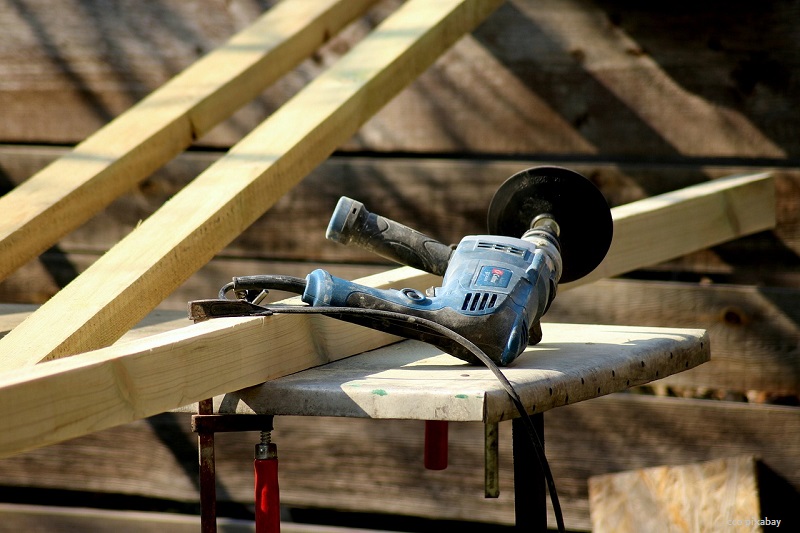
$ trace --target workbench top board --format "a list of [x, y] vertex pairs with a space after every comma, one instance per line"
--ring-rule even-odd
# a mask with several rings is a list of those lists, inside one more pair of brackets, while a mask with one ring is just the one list
[[[422, 342], [407, 340], [392, 345], [310, 369], [215, 399], [215, 410], [221, 413], [363, 417], [382, 419], [409, 419], [496, 422], [518, 416], [506, 392], [488, 368], [468, 364]], [[530, 412], [538, 412], [620, 391], [686, 370], [709, 360], [709, 343], [705, 330], [545, 323], [543, 327], [544, 337], [539, 345], [530, 347], [502, 371], [515, 387]]]

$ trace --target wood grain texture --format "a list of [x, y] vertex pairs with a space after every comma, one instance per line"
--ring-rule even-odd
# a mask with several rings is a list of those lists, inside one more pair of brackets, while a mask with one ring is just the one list
[[[494, 423], [519, 416], [505, 389], [488, 368], [469, 365], [435, 348], [417, 341], [406, 341], [339, 361], [218, 398], [219, 412], [312, 416], [336, 416]], [[513, 384], [523, 404], [536, 413], [616, 392], [703, 364], [709, 357], [709, 339], [702, 330], [591, 325], [552, 324], [543, 325], [543, 341], [529, 348], [502, 372]]]
[[699, 327], [707, 330], [712, 344], [712, 356], [709, 362], [695, 369], [668, 378], [661, 384], [698, 390], [735, 391], [743, 395], [749, 391], [766, 391], [776, 396], [800, 394], [800, 360], [798, 356], [800, 333], [800, 295], [797, 289], [666, 282], [645, 282], [626, 280], [602, 281], [559, 294], [545, 317], [545, 321], [553, 321], [590, 324], [602, 323], [607, 324], [688, 327]]
[[[446, 471], [425, 471], [422, 459], [424, 424], [420, 421], [277, 416], [273, 433], [281, 458], [281, 500], [287, 508], [337, 509], [342, 511], [373, 512], [511, 525], [514, 519], [510, 423], [500, 423], [500, 498], [484, 499], [483, 476], [483, 425], [479, 423], [452, 423], [450, 426], [450, 463]], [[771, 487], [769, 481], [760, 478], [762, 492], [770, 488], [774, 505], [781, 499], [792, 506], [768, 514], [788, 521], [795, 516], [791, 491], [800, 491], [800, 409], [790, 407], [617, 394], [548, 411], [545, 415], [545, 441], [569, 530], [590, 531], [588, 478], [618, 472], [659, 466], [675, 466], [756, 454], [783, 482]], [[195, 437], [190, 433], [189, 413], [168, 413], [1, 460], [0, 487], [38, 487], [76, 491], [94, 490], [98, 494], [147, 495], [158, 498], [197, 502]], [[217, 458], [220, 501], [252, 502], [252, 447], [259, 439], [257, 433], [217, 434]]]
[[[181, 514], [160, 512], [145, 512], [62, 507], [42, 504], [26, 505], [0, 503], [0, 531], [9, 533], [17, 531], [39, 532], [58, 531], [91, 531], [95, 533], [162, 533], [166, 531], [173, 533], [196, 533], [200, 527], [200, 517]], [[280, 528], [282, 533], [379, 533], [381, 532], [346, 527], [324, 526], [286, 522], [281, 522]], [[224, 533], [253, 533], [255, 529], [255, 521], [217, 517], [217, 531]]]
[[[432, 3], [418, 1], [405, 4], [325, 74], [321, 75], [196, 179], [38, 311], [0, 341], [3, 369], [16, 368], [108, 345], [156, 306], [159, 302], [240, 233], [357, 130], [361, 124], [434, 61], [448, 47], [487, 16], [500, 1], [453, 1]], [[46, 323], [49, 335], [32, 337], [30, 331], [38, 331]], [[70, 309], [69, 320], [63, 320], [65, 309]]]
[[291, 0], [282, 3], [216, 50], [202, 58], [57, 160], [0, 198], [0, 279], [54, 244], [59, 238], [84, 222], [157, 168], [180, 152], [310, 54], [333, 33], [365, 10], [371, 2], [362, 0], [356, 2]]
[[[0, 457], [35, 447], [43, 446], [152, 415], [334, 360], [395, 342], [398, 338], [382, 332], [321, 317], [305, 317], [297, 315], [278, 315], [267, 317], [249, 317], [216, 319], [72, 357], [0, 373], [0, 409], [9, 412], [5, 418], [9, 429], [0, 435]], [[432, 276], [409, 268], [404, 268], [361, 281], [366, 284], [387, 288], [398, 283], [420, 289], [430, 284]]]
[[[589, 496], [593, 533], [633, 533], [643, 531], [669, 531], [689, 533], [699, 531], [730, 531], [732, 522], [762, 520], [758, 489], [757, 463], [753, 456], [717, 460], [690, 465], [650, 468], [593, 477], [589, 478]], [[764, 529], [757, 524], [745, 530], [758, 532]]]
[[[683, 157], [755, 157], [796, 158], [800, 153], [798, 77], [800, 57], [795, 25], [800, 7], [797, 1], [772, 3], [754, 14], [750, 2], [707, 3], [677, 12], [664, 0], [638, 5], [617, 1], [510, 0], [469, 38], [463, 41], [347, 143], [354, 150], [430, 153], [573, 154], [674, 160]], [[207, 50], [212, 49], [265, 6], [262, 1], [165, 0], [144, 5], [133, 0], [116, 0], [102, 6], [89, 1], [29, 0], [19, 12], [10, 3], [0, 7], [0, 23], [8, 40], [0, 52], [0, 65], [7, 65], [0, 100], [9, 120], [0, 125], [0, 140], [75, 144]], [[229, 146], [279, 106], [282, 101], [370, 27], [370, 17], [298, 71], [290, 82], [267, 94], [206, 141], [216, 146]]]
[[694, 186], [613, 208], [614, 234], [607, 256], [596, 269], [581, 279], [562, 285], [564, 289], [589, 283], [597, 279], [616, 276], [649, 265], [658, 263], [684, 255], [689, 250], [698, 250], [746, 235], [775, 227], [775, 193], [774, 182], [769, 174], [760, 174], [751, 176], [732, 177]]
[[[446, 160], [421, 158], [333, 157], [316, 169], [218, 254], [219, 260], [265, 260], [265, 270], [280, 262], [309, 261], [317, 263], [388, 265], [385, 261], [366, 251], [326, 240], [324, 234], [331, 213], [344, 190], [374, 211], [410, 225], [446, 243], [458, 242], [464, 235], [486, 232], [486, 211], [494, 191], [509, 176], [522, 169], [546, 163], [566, 166], [582, 173], [598, 185], [612, 207], [731, 175], [752, 174], [763, 169], [734, 166], [673, 166], [552, 161]], [[194, 151], [184, 153], [87, 223], [60, 240], [57, 247], [0, 283], [0, 300], [43, 303], [99, 256], [130, 232], [222, 155]], [[636, 276], [659, 279], [694, 281], [704, 278], [717, 282], [792, 287], [800, 283], [800, 170], [768, 168], [774, 177], [776, 192], [776, 228], [641, 269]], [[52, 147], [0, 147], [0, 173], [6, 176], [8, 189], [65, 152]], [[220, 285], [232, 275], [243, 274], [244, 270], [220, 277], [213, 285]], [[190, 299], [213, 293], [196, 292]], [[65, 256], [87, 254], [84, 259]], [[246, 273], [259, 273], [258, 265]]]

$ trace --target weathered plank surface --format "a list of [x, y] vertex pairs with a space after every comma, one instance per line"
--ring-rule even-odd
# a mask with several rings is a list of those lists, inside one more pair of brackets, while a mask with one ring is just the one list
[[[800, 410], [790, 407], [619, 394], [552, 410], [545, 414], [545, 428], [548, 453], [569, 529], [590, 530], [588, 480], [591, 476], [662, 465], [680, 465], [746, 455], [758, 455], [781, 479], [762, 480], [761, 492], [770, 489], [771, 507], [764, 512], [788, 521], [797, 515], [780, 504], [796, 502], [800, 484]], [[450, 424], [450, 464], [445, 471], [426, 471], [422, 465], [423, 422], [414, 421], [373, 421], [365, 419], [277, 417], [273, 434], [281, 459], [281, 497], [286, 507], [330, 508], [360, 512], [377, 512], [505, 524], [514, 522], [510, 423], [500, 423], [500, 497], [495, 500], [483, 498], [483, 425], [466, 423]], [[189, 431], [189, 414], [169, 413], [0, 461], [0, 487], [37, 487], [75, 491], [77, 498], [82, 493], [143, 495], [189, 502], [198, 501], [195, 438]], [[252, 447], [258, 440], [257, 433], [218, 434], [217, 440], [219, 494], [221, 501], [252, 502]]]
[[[512, 173], [543, 162], [530, 160], [498, 161], [334, 157], [313, 172], [218, 254], [220, 258], [259, 260], [274, 262], [299, 261], [352, 264], [387, 264], [369, 252], [325, 240], [324, 231], [337, 200], [343, 194], [354, 196], [371, 209], [449, 243], [458, 241], [464, 235], [486, 232], [485, 214], [494, 191]], [[44, 302], [178, 191], [221, 156], [217, 154], [192, 152], [183, 155], [79, 229], [62, 239], [57, 248], [0, 284], [0, 301]], [[800, 171], [773, 169], [776, 191], [776, 228], [640, 270], [638, 276], [693, 281], [704, 277], [716, 281], [793, 287], [800, 283]], [[762, 169], [742, 167], [663, 166], [572, 163], [559, 162], [583, 173], [601, 188], [612, 207], [728, 175], [754, 173]], [[56, 149], [9, 147], [0, 150], [0, 171], [12, 185], [20, 182], [62, 152]], [[284, 273], [280, 264], [265, 263], [213, 277], [223, 267], [209, 268], [193, 279], [195, 287], [206, 273], [214, 292], [198, 292], [183, 300], [214, 294], [219, 286], [233, 275], [266, 271]], [[71, 254], [87, 254], [82, 258]]]
[[796, 289], [744, 286], [615, 280], [605, 281], [559, 293], [544, 320], [592, 324], [600, 323], [607, 324], [688, 327], [701, 327], [708, 330], [712, 345], [712, 358], [708, 363], [665, 380], [666, 385], [685, 387], [699, 391], [729, 391], [744, 394], [748, 391], [760, 391], [773, 396], [800, 396], [800, 360], [798, 356], [800, 333], [800, 292]]
[[[307, 327], [314, 323], [296, 315], [217, 320], [190, 328], [185, 328], [123, 348], [84, 353], [77, 362], [30, 369], [29, 347], [39, 340], [43, 346], [53, 341], [49, 338], [40, 339], [25, 331], [37, 331], [33, 324], [48, 312], [47, 303], [0, 340], [0, 347], [17, 345], [16, 360], [19, 367], [30, 372], [10, 370], [0, 377], [0, 406], [22, 401], [27, 411], [13, 413], [16, 422], [8, 425], [20, 429], [4, 433], [9, 440], [0, 443], [0, 454], [9, 454], [84, 434], [100, 421], [108, 427], [245, 387], [320, 364], [320, 354], [324, 361], [362, 352], [389, 343], [385, 334], [368, 330], [360, 331], [347, 341], [343, 338], [352, 328], [339, 327], [337, 341], [316, 336]], [[652, 221], [654, 214], [664, 224], [682, 225], [684, 221], [671, 218], [670, 213], [680, 216], [686, 203], [709, 202], [715, 209], [706, 209], [696, 217], [700, 220], [709, 215], [710, 239], [720, 239], [717, 229], [732, 236], [752, 228], [729, 223], [738, 219], [742, 203], [733, 200], [742, 189], [769, 190], [771, 180], [758, 175], [754, 178], [725, 180], [689, 188], [622, 206], [630, 216], [620, 217], [618, 238], [606, 259], [612, 266], [603, 271], [607, 276], [626, 272], [627, 260], [639, 266], [640, 254], [617, 256], [616, 250], [630, 250], [629, 240], [635, 241], [641, 237], [635, 230], [638, 220]], [[422, 276], [412, 269], [402, 268], [365, 282], [388, 287], [391, 282], [422, 289], [435, 283], [433, 276]], [[69, 394], [78, 382], [93, 382], [94, 389], [83, 383], [84, 394], [73, 402], [58, 402], [59, 414], [58, 431], [45, 431], [58, 416], [48, 411], [34, 424], [38, 406]], [[659, 243], [653, 243], [656, 253], [676, 255], [704, 246], [701, 238], [668, 243], [661, 251]], [[224, 345], [231, 340], [236, 365], [215, 361]], [[760, 202], [762, 215], [753, 219], [765, 224], [773, 220], [772, 207], [761, 198]], [[280, 349], [296, 346], [293, 358], [282, 358]], [[59, 316], [42, 325], [53, 335]], [[267, 345], [270, 335], [277, 335], [285, 345], [281, 348], [274, 344]], [[170, 377], [182, 386], [163, 388]], [[653, 258], [649, 245], [644, 251], [645, 258]], [[55, 300], [67, 293], [74, 284], [58, 293]], [[166, 354], [179, 362], [174, 364], [164, 360]], [[44, 387], [50, 400], [37, 393]], [[248, 344], [236, 337], [251, 338]], [[201, 379], [208, 372], [215, 377]], [[195, 345], [204, 342], [202, 351]], [[719, 211], [725, 215], [719, 223]], [[108, 388], [108, 379], [116, 385]], [[171, 373], [164, 371], [165, 365], [169, 366]]]
[[759, 532], [765, 529], [756, 525], [752, 528], [752, 521], [762, 519], [758, 488], [757, 462], [753, 456], [733, 457], [695, 464], [665, 467], [656, 467], [590, 477], [589, 482], [590, 511], [593, 533], [634, 533], [642, 531], [668, 531], [683, 532], [736, 530], [735, 525], [748, 524], [747, 531]]
[[[192, 403], [395, 342], [398, 338], [383, 332], [325, 318], [294, 315], [225, 318], [199, 323], [140, 340], [41, 364], [0, 373], [0, 410], [4, 411], [8, 430], [0, 433], [0, 457], [36, 447], [43, 446], [173, 409]], [[433, 276], [408, 268], [403, 268], [361, 281], [366, 284], [386, 288], [397, 283], [421, 289], [430, 284]], [[20, 329], [17, 325], [3, 340]]]
[[[200, 527], [200, 517], [173, 513], [99, 510], [94, 509], [51, 506], [44, 504], [34, 505], [16, 504], [0, 504], [0, 531], [9, 533], [23, 531], [34, 533], [43, 533], [55, 531], [91, 531], [95, 533], [162, 533], [166, 531], [173, 533], [196, 533]], [[281, 531], [285, 533], [381, 533], [362, 529], [281, 522]], [[217, 521], [217, 530], [221, 533], [254, 533], [255, 525], [253, 520], [234, 519], [219, 517]]]
[[[226, 413], [362, 417], [384, 419], [408, 419], [495, 423], [519, 416], [508, 394], [488, 367], [469, 365], [417, 340], [399, 343], [237, 392], [232, 392], [219, 399], [218, 411]], [[704, 330], [641, 327], [559, 324], [543, 324], [543, 339], [539, 344], [527, 348], [503, 373], [514, 386], [523, 405], [537, 413], [621, 391], [702, 365], [709, 359], [709, 340]]]
[[[373, 114], [431, 64], [447, 48], [482, 21], [501, 2], [497, 0], [450, 0], [436, 3], [417, 1], [406, 3], [332, 67], [282, 107], [100, 259], [81, 276], [0, 341], [0, 357], [4, 369], [18, 368], [104, 346], [113, 342], [239, 234], [359, 128]], [[35, 335], [45, 326], [49, 335]], [[80, 307], [73, 306], [79, 300], [84, 301]]]
[[190, 144], [316, 50], [330, 35], [361, 14], [370, 4], [370, 0], [309, 2], [304, 0], [289, 0], [270, 10], [252, 25], [233, 37], [224, 45], [202, 58], [57, 160], [0, 198], [0, 279], [51, 246], [62, 236], [81, 224], [164, 163], [187, 148]]
[[[641, 5], [624, 2], [510, 0], [468, 39], [460, 43], [431, 70], [373, 120], [349, 144], [350, 148], [383, 151], [577, 154], [672, 158], [688, 156], [795, 158], [800, 154], [798, 73], [800, 63], [796, 25], [800, 4], [796, 1], [772, 3], [755, 14], [749, 1], [703, 3], [687, 11], [675, 11], [670, 2], [662, 0]], [[253, 0], [218, 1], [170, 0], [142, 5], [134, 0], [117, 0], [109, 6], [75, 0], [30, 0], [22, 4], [0, 3], [0, 23], [7, 38], [0, 52], [0, 65], [5, 65], [0, 103], [8, 118], [0, 126], [0, 141], [77, 143], [256, 16], [266, 3]], [[370, 16], [285, 82], [212, 135], [207, 142], [222, 146], [231, 145], [375, 22]]]
[[773, 179], [767, 173], [753, 176], [731, 177], [689, 187], [613, 208], [614, 236], [607, 255], [597, 268], [584, 277], [564, 285], [564, 289], [582, 285], [681, 256], [690, 248], [700, 250], [738, 237], [773, 228], [775, 223], [775, 191]]

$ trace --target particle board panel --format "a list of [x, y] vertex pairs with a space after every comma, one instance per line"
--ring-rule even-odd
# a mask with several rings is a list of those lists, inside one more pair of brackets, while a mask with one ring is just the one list
[[[747, 530], [756, 532], [764, 530], [755, 520], [763, 520], [758, 489], [758, 473], [756, 459], [751, 456], [715, 460], [698, 464], [650, 468], [593, 477], [589, 479], [589, 496], [593, 533], [627, 533], [664, 530], [679, 532]], [[736, 527], [747, 524], [745, 528]]]

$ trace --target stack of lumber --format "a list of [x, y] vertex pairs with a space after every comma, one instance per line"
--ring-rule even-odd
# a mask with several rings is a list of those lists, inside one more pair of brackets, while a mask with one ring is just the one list
[[[484, 230], [484, 214], [494, 189], [514, 171], [541, 163], [563, 164], [587, 174], [615, 207], [616, 238], [607, 262], [579, 287], [564, 287], [546, 319], [562, 321], [707, 328], [712, 339], [712, 362], [655, 386], [669, 395], [615, 395], [547, 413], [548, 448], [570, 529], [589, 529], [587, 480], [591, 475], [749, 454], [760, 456], [784, 494], [797, 497], [800, 415], [797, 408], [763, 401], [792, 402], [800, 393], [798, 279], [800, 245], [797, 95], [797, 41], [789, 23], [800, 2], [781, 3], [753, 16], [744, 1], [677, 16], [662, 2], [630, 10], [588, 2], [533, 1], [353, 2], [285, 0], [265, 12], [257, 1], [136, 3], [119, 0], [111, 10], [80, 0], [63, 3], [41, 0], [0, 6], [0, 25], [13, 34], [0, 53], [7, 83], [0, 85], [0, 105], [9, 111], [0, 130], [0, 211], [0, 302], [44, 304], [38, 311], [8, 316], [0, 344], [0, 400], [11, 424], [30, 429], [4, 441], [1, 483], [6, 499], [20, 486], [82, 494], [131, 495], [183, 503], [196, 501], [195, 454], [184, 416], [159, 412], [389, 342], [386, 336], [329, 326], [326, 322], [243, 320], [182, 329], [164, 336], [105, 349], [155, 308], [184, 310], [187, 300], [210, 297], [233, 275], [268, 273], [302, 275], [320, 265], [348, 279], [381, 272], [390, 266], [364, 252], [324, 241], [324, 227], [342, 193], [448, 243]], [[279, 419], [275, 436], [284, 451], [283, 503], [288, 507], [405, 514], [432, 518], [507, 523], [514, 518], [507, 434], [500, 500], [482, 500], [482, 427], [452, 428], [455, 463], [445, 473], [422, 472], [413, 462], [421, 434], [409, 421], [309, 420]], [[253, 435], [220, 437], [220, 499], [243, 506], [252, 499], [249, 466]], [[404, 269], [366, 280], [375, 284], [431, 285], [431, 278]], [[325, 469], [334, 445], [348, 451], [348, 471], [308, 476]], [[219, 358], [238, 352], [233, 374], [220, 373]], [[176, 356], [187, 343], [204, 346], [191, 360]], [[24, 453], [20, 451], [81, 435], [76, 440]], [[122, 452], [132, 470], [118, 470]], [[314, 353], [329, 338], [323, 360]], [[263, 353], [282, 361], [271, 368]], [[160, 365], [171, 352], [171, 372]], [[393, 453], [366, 454], [377, 446]], [[104, 443], [129, 442], [125, 450]], [[80, 410], [81, 421], [63, 418]]]

